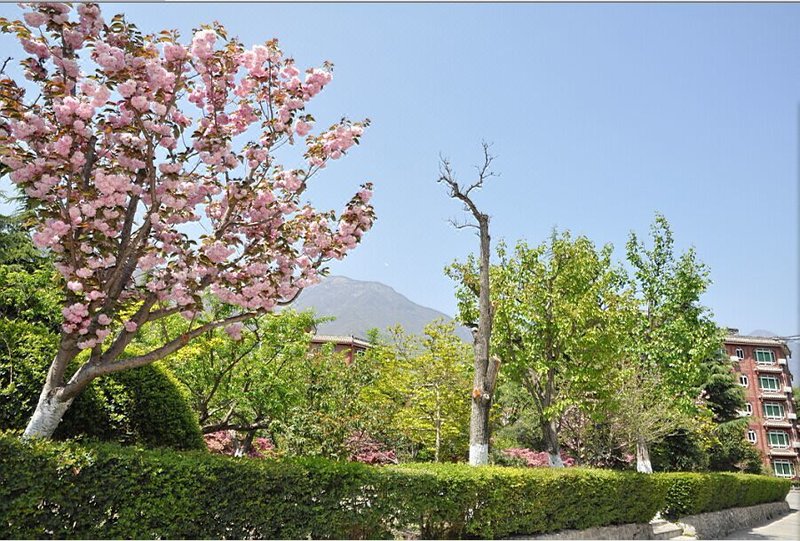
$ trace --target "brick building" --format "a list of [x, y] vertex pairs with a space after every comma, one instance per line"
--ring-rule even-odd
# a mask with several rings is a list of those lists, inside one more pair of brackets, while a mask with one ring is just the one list
[[314, 335], [311, 341], [312, 347], [321, 347], [326, 344], [332, 344], [335, 352], [345, 352], [345, 357], [348, 364], [352, 362], [357, 355], [361, 354], [369, 348], [371, 344], [365, 340], [352, 336], [341, 336], [319, 335]]
[[800, 449], [800, 434], [798, 430], [797, 416], [792, 399], [792, 379], [787, 360], [791, 353], [785, 341], [772, 337], [741, 336], [736, 329], [731, 329], [725, 340], [725, 348], [733, 364], [733, 369], [741, 386], [745, 389], [747, 408], [741, 414], [750, 418], [747, 436], [749, 441], [761, 451], [765, 465], [778, 476], [797, 478], [800, 471], [798, 456]]

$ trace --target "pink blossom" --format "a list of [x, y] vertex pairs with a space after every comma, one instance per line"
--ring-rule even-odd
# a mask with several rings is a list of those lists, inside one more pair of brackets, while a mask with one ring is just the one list
[[[39, 30], [17, 41], [30, 58], [24, 59], [27, 83], [9, 82], [9, 96], [24, 86], [36, 87], [15, 103], [9, 100], [2, 162], [9, 170], [9, 177], [29, 199], [38, 224], [32, 238], [36, 246], [50, 250], [72, 300], [62, 311], [63, 329], [85, 348], [104, 343], [113, 321], [125, 321], [118, 307], [139, 305], [151, 295], [188, 318], [196, 318], [206, 292], [248, 311], [265, 312], [318, 280], [330, 259], [341, 259], [359, 243], [374, 221], [374, 211], [368, 202], [372, 189], [365, 186], [337, 213], [314, 208], [304, 196], [307, 181], [330, 160], [344, 156], [358, 142], [366, 123], [340, 122], [319, 135], [312, 135], [312, 117], [304, 113], [312, 98], [332, 80], [329, 65], [302, 71], [272, 41], [245, 49], [232, 40], [217, 49], [217, 31], [201, 29], [186, 43], [169, 33], [135, 36], [105, 26], [98, 5], [41, 4], [29, 9], [24, 19]], [[123, 256], [136, 267], [124, 284], [111, 284], [123, 246], [139, 233], [137, 252]], [[283, 168], [276, 150], [287, 143], [308, 159], [299, 169]], [[227, 331], [239, 336], [243, 326], [230, 325]], [[203, 218], [202, 228], [185, 227]], [[198, 108], [198, 115], [189, 114], [186, 106]], [[88, 156], [94, 161], [84, 175]], [[122, 324], [130, 333], [134, 322]]]
[[41, 26], [46, 23], [47, 17], [43, 14], [39, 12], [28, 12], [24, 14], [24, 19], [27, 24], [33, 27], [37, 27]]
[[311, 124], [301, 120], [296, 123], [295, 129], [298, 135], [303, 137], [309, 133], [312, 126]]
[[71, 281], [67, 282], [67, 288], [74, 292], [81, 292], [83, 289], [83, 285], [78, 281]]
[[124, 323], [124, 327], [127, 332], [129, 333], [133, 333], [137, 330], [138, 326], [138, 324], [134, 322], [129, 320]]
[[225, 331], [232, 339], [237, 341], [242, 339], [242, 334], [243, 324], [239, 322], [228, 325], [224, 328]]

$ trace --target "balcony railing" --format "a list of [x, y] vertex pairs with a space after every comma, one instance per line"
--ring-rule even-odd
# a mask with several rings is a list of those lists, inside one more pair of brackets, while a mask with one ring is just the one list
[[780, 419], [774, 419], [764, 418], [764, 426], [770, 427], [791, 428], [793, 423], [789, 420], [784, 418]]
[[768, 453], [772, 456], [789, 456], [793, 457], [797, 456], [797, 452], [794, 449], [786, 447], [788, 448], [770, 448]]
[[762, 390], [759, 395], [759, 399], [773, 401], [777, 400], [779, 401], [784, 400], [788, 400], [786, 393], [779, 390]]
[[784, 358], [779, 358], [777, 362], [778, 362], [778, 365], [787, 365], [787, 360]]
[[781, 373], [784, 371], [783, 366], [775, 364], [756, 364], [755, 369], [757, 372], [770, 373]]

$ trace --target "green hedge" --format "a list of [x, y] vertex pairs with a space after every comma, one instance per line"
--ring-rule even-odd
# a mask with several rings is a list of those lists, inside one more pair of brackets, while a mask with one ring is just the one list
[[663, 512], [666, 517], [671, 518], [721, 510], [733, 507], [743, 507], [784, 500], [791, 486], [791, 480], [762, 475], [731, 473], [662, 473], [654, 475], [664, 485], [666, 496]]
[[557, 470], [501, 467], [497, 466], [475, 468], [465, 464], [413, 464], [388, 468], [396, 477], [395, 486], [400, 499], [396, 504], [410, 516], [415, 517], [423, 538], [448, 538], [467, 537], [490, 538], [627, 523], [648, 522], [660, 508], [664, 496], [663, 487], [650, 476], [631, 472], [573, 468]]
[[[379, 468], [361, 464], [321, 460], [265, 460], [237, 459], [196, 452], [150, 450], [106, 444], [82, 446], [75, 443], [23, 442], [9, 435], [0, 435], [0, 538], [384, 538], [415, 534], [423, 538], [502, 537], [615, 524], [648, 522], [667, 501], [671, 512], [681, 514], [733, 505], [748, 505], [784, 498], [789, 482], [768, 477], [720, 474], [644, 474], [575, 468], [559, 470], [492, 467], [472, 468], [466, 465], [405, 465]], [[712, 503], [707, 494], [716, 494], [721, 504]]]

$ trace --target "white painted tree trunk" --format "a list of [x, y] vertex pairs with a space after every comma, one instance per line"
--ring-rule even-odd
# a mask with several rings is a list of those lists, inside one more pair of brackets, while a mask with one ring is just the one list
[[23, 434], [23, 438], [51, 438], [66, 411], [72, 403], [73, 398], [63, 402], [58, 400], [55, 393], [50, 385], [45, 384], [40, 396], [37, 406]]
[[643, 438], [639, 438], [637, 442], [636, 448], [637, 470], [639, 472], [651, 474], [653, 471], [650, 460], [647, 442]]
[[563, 468], [564, 464], [559, 454], [554, 453], [550, 452], [548, 454], [550, 467]]
[[474, 443], [470, 444], [469, 453], [469, 464], [475, 466], [488, 464], [489, 458], [489, 444], [484, 444]]

